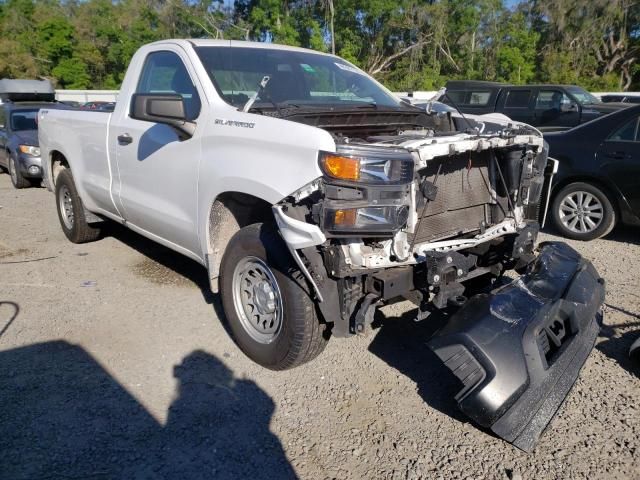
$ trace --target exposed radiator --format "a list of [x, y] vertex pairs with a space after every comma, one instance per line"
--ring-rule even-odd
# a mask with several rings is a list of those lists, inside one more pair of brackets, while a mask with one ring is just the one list
[[[427, 204], [415, 235], [415, 243], [438, 240], [480, 229], [481, 222], [489, 220], [489, 205], [491, 201], [491, 194], [485, 182], [489, 183], [488, 160], [488, 155], [473, 155], [473, 161], [469, 161], [469, 154], [465, 155], [432, 160], [425, 169], [420, 171], [421, 179], [426, 178], [433, 183], [441, 164], [441, 169], [436, 183], [437, 193], [435, 200]], [[418, 214], [422, 214], [423, 207], [419, 207]]]

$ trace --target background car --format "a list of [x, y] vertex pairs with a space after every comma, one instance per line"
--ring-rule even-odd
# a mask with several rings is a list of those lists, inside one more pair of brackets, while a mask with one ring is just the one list
[[629, 103], [603, 103], [598, 98], [576, 85], [545, 84], [539, 85], [512, 85], [495, 82], [459, 80], [453, 80], [446, 83], [446, 97], [441, 101], [457, 106], [463, 113], [480, 115], [490, 113], [501, 113], [513, 120], [534, 126], [543, 131], [563, 131], [621, 109], [629, 107]]
[[559, 161], [559, 168], [552, 187], [548, 217], [562, 235], [572, 239], [589, 240], [607, 235], [618, 222], [640, 226], [640, 106], [634, 106], [611, 114], [564, 132], [546, 133], [545, 137], [550, 149], [549, 156]]
[[632, 94], [607, 94], [600, 97], [603, 103], [618, 102], [637, 104], [640, 103], [640, 95]]
[[21, 102], [8, 102], [0, 105], [0, 167], [9, 172], [13, 186], [18, 189], [41, 184], [42, 170], [39, 145], [38, 141], [37, 118], [38, 111], [42, 108], [62, 108], [66, 106], [53, 102], [49, 103]]
[[84, 105], [82, 102], [71, 100], [61, 100], [58, 102], [72, 108], [80, 108]]
[[83, 104], [82, 108], [90, 110], [109, 111], [113, 111], [115, 106], [115, 102], [100, 101], [90, 101], [92, 102], [87, 102]]

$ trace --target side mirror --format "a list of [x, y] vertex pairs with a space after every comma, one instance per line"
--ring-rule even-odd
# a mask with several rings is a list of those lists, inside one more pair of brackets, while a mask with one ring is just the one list
[[177, 94], [133, 94], [132, 99], [130, 116], [135, 119], [143, 121], [166, 124], [174, 128], [187, 137], [191, 137], [195, 130], [195, 123], [187, 120], [184, 101], [181, 95]]
[[573, 112], [577, 112], [578, 110], [578, 106], [576, 103], [572, 102], [570, 103], [562, 103], [560, 108], [561, 112], [566, 113]]

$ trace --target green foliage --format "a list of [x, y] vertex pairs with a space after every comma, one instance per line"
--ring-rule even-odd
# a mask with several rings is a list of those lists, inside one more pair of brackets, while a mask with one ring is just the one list
[[71, 58], [64, 58], [53, 68], [51, 72], [54, 77], [58, 79], [60, 87], [70, 89], [86, 89], [91, 87], [91, 79], [87, 70], [87, 66], [83, 61], [76, 57]]
[[521, 12], [503, 14], [500, 30], [500, 43], [496, 55], [496, 80], [518, 84], [525, 84], [534, 79], [536, 71], [535, 63], [538, 43], [540, 36], [537, 32], [529, 28], [525, 15]]
[[398, 90], [429, 90], [439, 88], [449, 79], [484, 79], [520, 84], [535, 82], [572, 83], [594, 90], [614, 90], [640, 87], [640, 66], [637, 58], [640, 47], [640, 5], [628, 0], [522, 0], [518, 5], [502, 0], [251, 0], [237, 0], [230, 3], [219, 0], [0, 0], [0, 77], [50, 78], [59, 86], [67, 88], [119, 88], [132, 54], [143, 44], [165, 38], [213, 37], [283, 43], [331, 53], [333, 45], [337, 54], [371, 73], [390, 88]]

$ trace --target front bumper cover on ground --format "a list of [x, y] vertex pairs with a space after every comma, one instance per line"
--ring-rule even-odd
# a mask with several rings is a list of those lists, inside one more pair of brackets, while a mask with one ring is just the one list
[[551, 420], [573, 385], [594, 344], [599, 330], [605, 293], [604, 282], [590, 262], [582, 258], [575, 250], [563, 243], [548, 243], [541, 246], [540, 254], [521, 278], [487, 295], [473, 296], [428, 343], [430, 347], [463, 384], [462, 390], [455, 397], [462, 411], [478, 424], [491, 429], [495, 434], [525, 451], [531, 451], [544, 429]]

